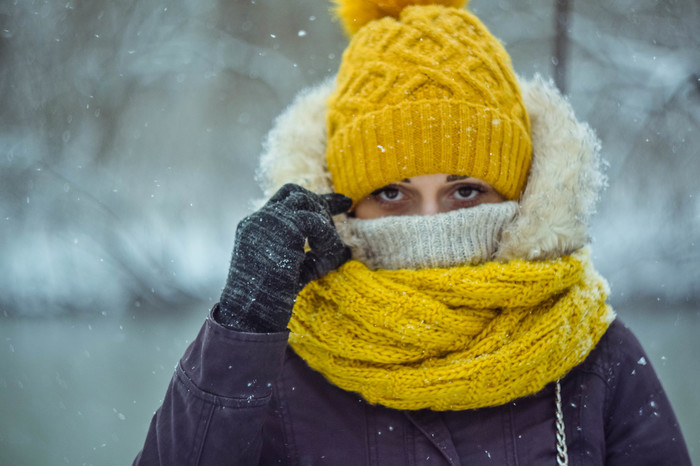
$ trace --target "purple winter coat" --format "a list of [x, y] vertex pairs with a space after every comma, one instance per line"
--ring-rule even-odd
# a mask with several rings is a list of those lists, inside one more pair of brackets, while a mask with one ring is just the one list
[[[537, 394], [496, 407], [457, 412], [401, 411], [368, 404], [356, 394], [335, 387], [313, 370], [287, 346], [287, 333], [259, 334], [234, 332], [217, 324], [210, 316], [181, 360], [162, 405], [153, 417], [143, 449], [135, 460], [134, 465], [232, 465], [283, 464], [306, 465], [556, 465], [555, 396], [552, 384]], [[566, 438], [570, 465], [690, 465], [690, 459], [674, 413], [647, 356], [632, 333], [620, 321], [615, 321], [583, 364], [571, 371], [561, 382]]]

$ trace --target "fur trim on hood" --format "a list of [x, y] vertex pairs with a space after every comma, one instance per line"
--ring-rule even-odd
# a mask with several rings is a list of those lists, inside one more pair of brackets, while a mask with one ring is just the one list
[[[577, 250], [589, 243], [588, 226], [600, 193], [606, 183], [600, 151], [599, 140], [587, 124], [577, 121], [570, 104], [551, 83], [536, 75], [532, 81], [520, 79], [522, 94], [531, 122], [531, 132], [533, 143], [533, 157], [526, 187], [519, 202], [519, 210], [514, 220], [504, 229], [496, 258], [502, 262], [517, 258], [532, 260], [551, 259]], [[266, 139], [257, 177], [267, 198], [285, 183], [295, 183], [317, 193], [333, 192], [332, 182], [326, 166], [326, 101], [336, 85], [333, 77], [320, 84], [302, 91], [293, 102], [276, 120]]]

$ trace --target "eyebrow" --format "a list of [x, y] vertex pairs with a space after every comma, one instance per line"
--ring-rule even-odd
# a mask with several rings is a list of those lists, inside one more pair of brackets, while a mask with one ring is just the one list
[[[446, 182], [450, 182], [462, 180], [470, 178], [469, 176], [457, 175], [448, 175], [446, 178]], [[402, 183], [411, 183], [411, 181], [408, 177], [400, 181]]]

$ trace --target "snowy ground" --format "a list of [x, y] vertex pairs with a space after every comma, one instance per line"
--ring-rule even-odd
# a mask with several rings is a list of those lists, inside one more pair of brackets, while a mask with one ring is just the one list
[[[175, 365], [188, 343], [196, 334], [206, 312], [206, 304], [179, 318], [127, 317], [116, 319], [102, 318], [71, 320], [0, 319], [0, 454], [0, 464], [17, 466], [56, 465], [60, 464], [105, 466], [129, 464], [142, 445], [150, 418], [159, 405]], [[700, 309], [618, 309], [620, 314], [641, 340], [666, 388], [678, 416], [695, 463], [700, 465], [700, 372], [697, 357], [700, 352]]]

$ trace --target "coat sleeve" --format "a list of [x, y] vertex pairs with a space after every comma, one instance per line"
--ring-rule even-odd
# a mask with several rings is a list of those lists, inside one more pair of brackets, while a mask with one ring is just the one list
[[605, 425], [606, 447], [606, 465], [637, 465], [646, 464], [691, 465], [689, 454], [676, 417], [666, 394], [646, 354], [637, 339], [622, 323], [616, 321], [611, 328], [612, 332], [606, 343], [610, 345], [609, 376]]
[[272, 392], [272, 386], [280, 371], [288, 338], [288, 332], [262, 334], [237, 332], [217, 324], [211, 314], [182, 358], [169, 385], [162, 405], [153, 416], [143, 449], [134, 461], [134, 465], [228, 465], [257, 464], [262, 442], [261, 433]]

